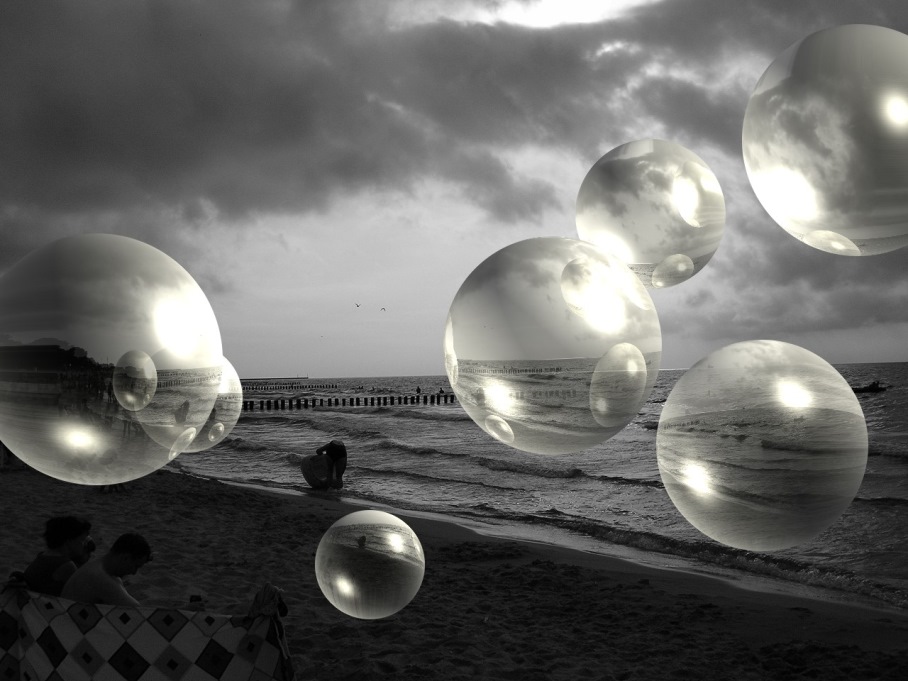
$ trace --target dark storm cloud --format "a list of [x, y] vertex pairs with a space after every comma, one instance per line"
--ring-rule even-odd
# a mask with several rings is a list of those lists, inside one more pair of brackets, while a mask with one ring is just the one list
[[[240, 224], [249, 214], [325, 212], [334, 201], [364, 190], [411, 192], [425, 178], [450, 183], [462, 198], [498, 222], [535, 221], [549, 207], [571, 207], [575, 196], [560, 196], [551, 177], [530, 174], [505, 158], [533, 144], [565, 150], [589, 165], [651, 119], [664, 136], [683, 144], [712, 164], [711, 146], [733, 159], [729, 170], [742, 176], [740, 129], [749, 94], [764, 69], [782, 50], [812, 31], [843, 23], [876, 23], [905, 32], [908, 27], [908, 7], [898, 0], [880, 3], [771, 0], [730, 5], [726, 0], [676, 0], [642, 6], [620, 19], [540, 30], [504, 24], [486, 25], [444, 20], [389, 29], [377, 2], [290, 2], [215, 1], [126, 3], [111, 1], [77, 3], [1, 3], [0, 14], [0, 265], [56, 234], [124, 229], [184, 260], [182, 236], [214, 219]], [[904, 254], [855, 259], [829, 256], [799, 244], [771, 222], [752, 196], [728, 195], [727, 233], [734, 232], [711, 265], [722, 288], [706, 295], [691, 281], [694, 314], [717, 333], [732, 327], [750, 329], [774, 319], [795, 328], [829, 328], [849, 321], [839, 301], [847, 299], [860, 320], [904, 318], [893, 283], [905, 280]], [[819, 312], [800, 316], [788, 286], [817, 295]], [[763, 64], [751, 74], [720, 79], [740, 54]], [[213, 271], [204, 288], [227, 285]], [[718, 175], [724, 191], [736, 182]], [[677, 323], [668, 311], [666, 329]]]
[[451, 181], [499, 220], [514, 220], [533, 215], [555, 201], [551, 188], [504, 165], [494, 149], [557, 141], [567, 129], [587, 127], [575, 114], [577, 108], [592, 116], [582, 48], [566, 44], [562, 37], [504, 26], [484, 27], [446, 22], [403, 29], [390, 36], [382, 26], [345, 18], [356, 3], [153, 2], [142, 4], [97, 2], [84, 5], [5, 3], [0, 10], [0, 86], [5, 95], [0, 103], [0, 198], [8, 206], [40, 207], [44, 216], [148, 206], [183, 206], [190, 215], [195, 202], [205, 198], [227, 219], [254, 211], [281, 212], [321, 210], [332, 197], [366, 188], [405, 188], [429, 176]]

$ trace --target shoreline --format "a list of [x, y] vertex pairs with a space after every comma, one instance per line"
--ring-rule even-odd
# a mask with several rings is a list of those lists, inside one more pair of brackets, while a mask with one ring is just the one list
[[721, 582], [732, 588], [761, 593], [774, 593], [785, 596], [835, 604], [844, 604], [884, 612], [908, 614], [908, 610], [873, 596], [827, 587], [802, 583], [757, 573], [750, 573], [678, 555], [645, 550], [630, 546], [609, 543], [561, 528], [532, 525], [521, 526], [511, 523], [494, 524], [436, 512], [402, 509], [386, 503], [369, 502], [355, 497], [339, 499], [334, 492], [299, 490], [258, 484], [224, 480], [165, 468], [169, 472], [251, 490], [257, 493], [291, 497], [309, 497], [330, 501], [349, 508], [347, 513], [368, 508], [386, 511], [402, 519], [415, 529], [422, 521], [453, 526], [451, 532], [459, 534], [462, 529], [476, 540], [480, 538], [491, 541], [524, 543], [536, 547], [543, 552], [552, 551], [577, 564], [594, 564], [601, 561], [614, 562], [614, 568], [628, 573], [633, 570], [680, 573], [688, 577]]
[[794, 678], [809, 668], [830, 679], [895, 678], [908, 666], [908, 613], [741, 588], [710, 576], [638, 565], [621, 559], [553, 545], [488, 536], [448, 521], [396, 512], [420, 537], [427, 558], [423, 585], [408, 607], [383, 620], [355, 620], [335, 610], [320, 592], [314, 574], [314, 554], [321, 536], [336, 520], [361, 506], [322, 496], [255, 489], [164, 470], [126, 484], [122, 491], [104, 494], [99, 488], [70, 485], [28, 469], [0, 472], [0, 495], [8, 522], [0, 524], [0, 570], [22, 569], [42, 547], [41, 534], [47, 516], [71, 513], [89, 518], [101, 554], [121, 532], [138, 531], [150, 542], [155, 559], [127, 581], [127, 589], [146, 606], [187, 607], [191, 595], [201, 596], [206, 611], [243, 615], [255, 591], [267, 580], [282, 589], [290, 611], [283, 621], [298, 678], [493, 679], [535, 679]]

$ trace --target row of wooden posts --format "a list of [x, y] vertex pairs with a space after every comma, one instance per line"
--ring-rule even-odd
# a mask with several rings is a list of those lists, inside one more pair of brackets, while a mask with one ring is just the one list
[[[414, 405], [422, 404], [427, 405], [456, 404], [455, 394], [433, 394], [431, 395], [351, 397], [347, 398], [295, 398], [295, 409], [303, 409], [327, 407], [337, 407]], [[258, 399], [258, 407], [259, 411], [294, 409], [294, 399]], [[243, 411], [255, 411], [256, 405], [256, 400], [243, 400]]]
[[265, 391], [288, 390], [314, 390], [337, 389], [339, 384], [320, 384], [296, 383], [274, 384], [269, 383], [265, 384], [242, 384], [242, 390], [256, 392]]

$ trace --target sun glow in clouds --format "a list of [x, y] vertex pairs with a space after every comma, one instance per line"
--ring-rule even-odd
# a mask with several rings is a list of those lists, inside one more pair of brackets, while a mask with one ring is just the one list
[[809, 391], [799, 384], [793, 381], [786, 381], [782, 380], [777, 383], [777, 397], [784, 406], [795, 408], [806, 408], [812, 404], [813, 398]]

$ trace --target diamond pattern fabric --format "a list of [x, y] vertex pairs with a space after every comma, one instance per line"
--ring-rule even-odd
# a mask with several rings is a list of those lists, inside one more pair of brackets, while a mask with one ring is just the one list
[[170, 681], [247, 679], [281, 681], [296, 681], [280, 623], [272, 617], [244, 618], [201, 612], [151, 608], [134, 608], [76, 603], [65, 599], [12, 589], [0, 595], [0, 681]]

